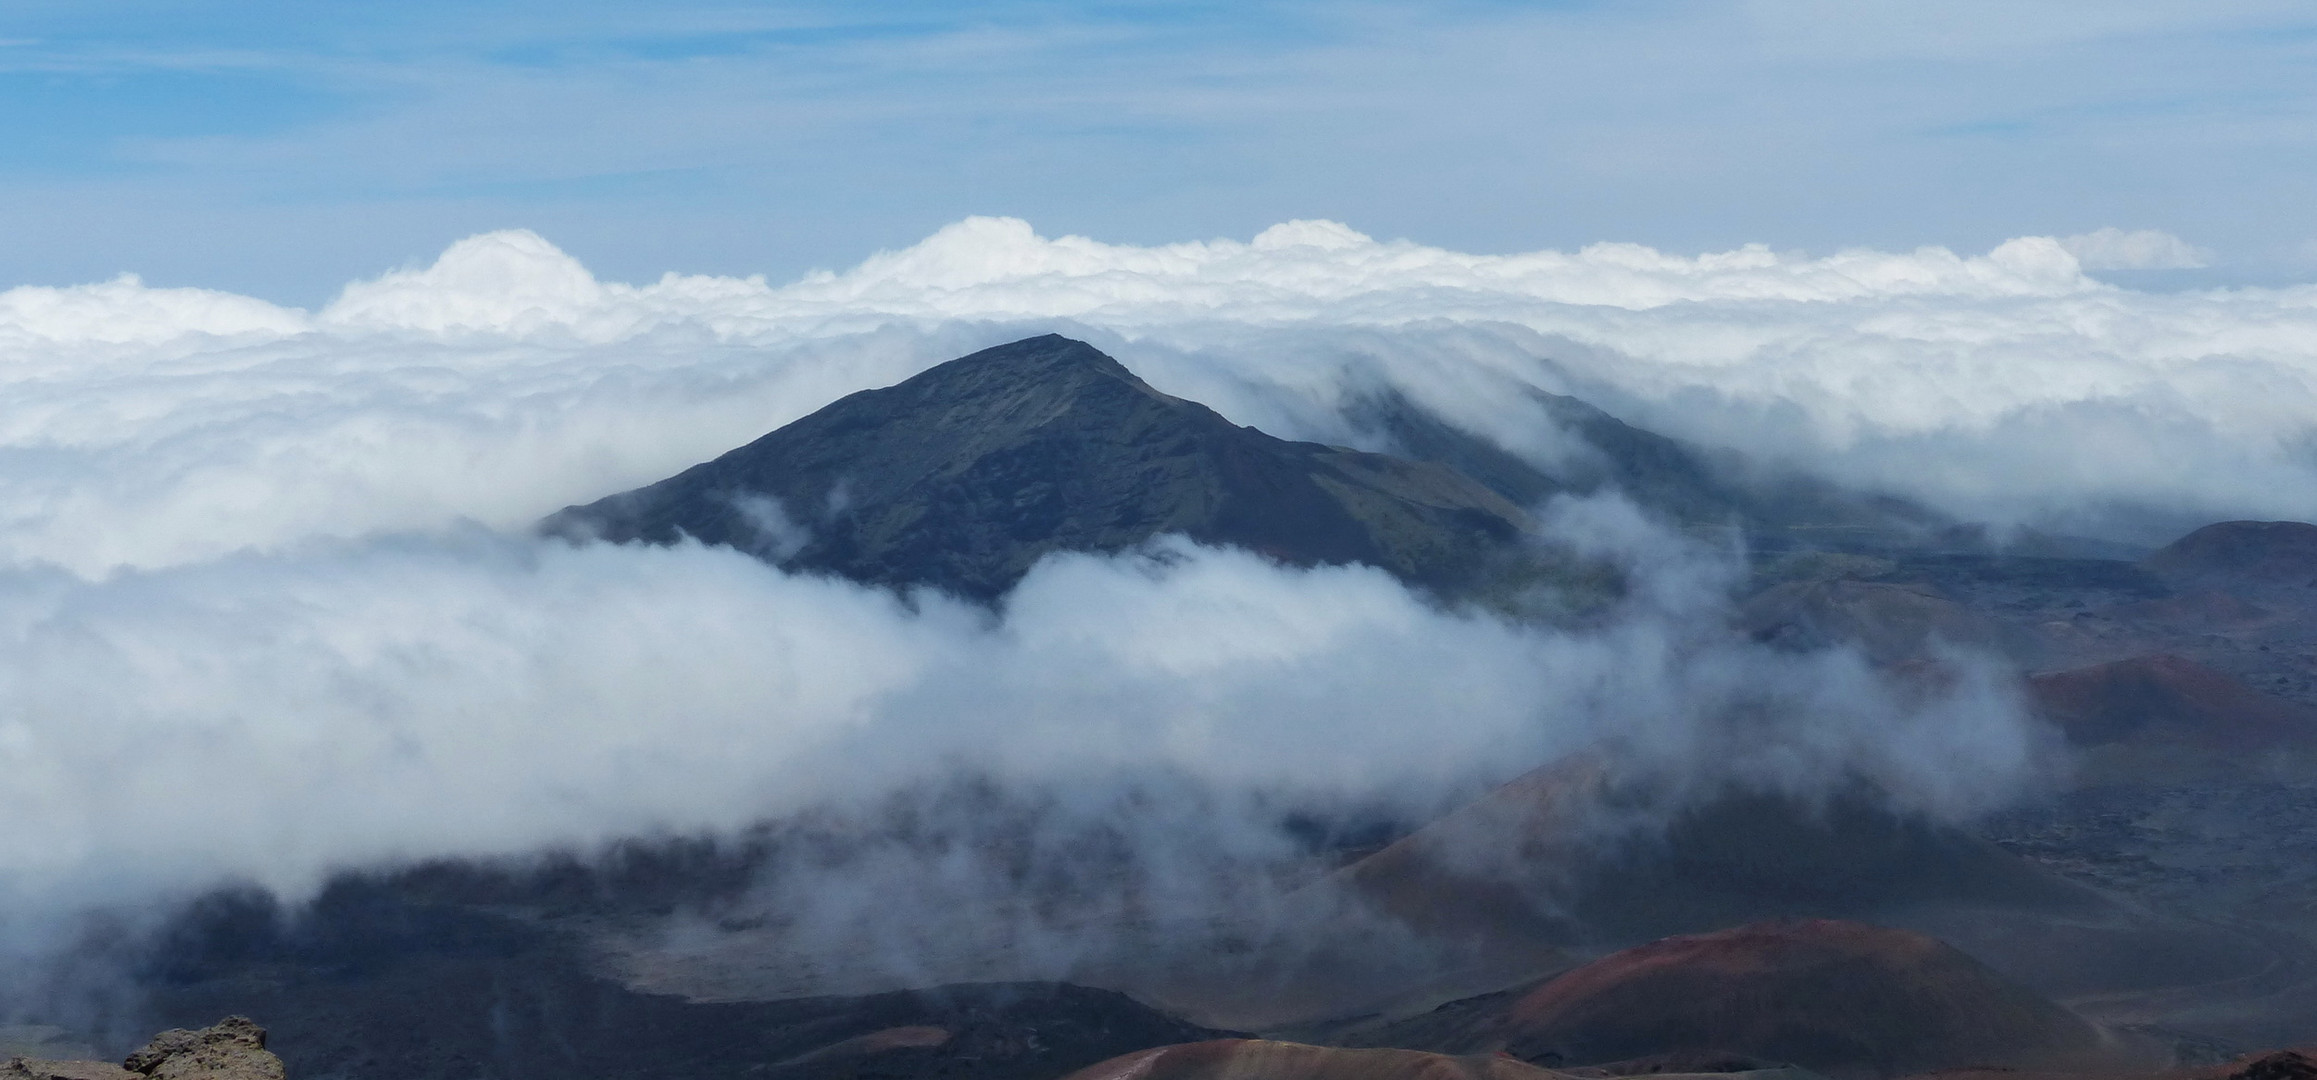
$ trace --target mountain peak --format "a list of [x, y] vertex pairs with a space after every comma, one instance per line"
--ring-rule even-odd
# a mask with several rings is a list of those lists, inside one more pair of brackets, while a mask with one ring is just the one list
[[999, 365], [1004, 364], [1022, 367], [1039, 366], [1082, 366], [1100, 369], [1130, 378], [1132, 374], [1119, 362], [1086, 342], [1053, 332], [987, 348], [938, 366], [944, 368]]
[[867, 395], [885, 408], [922, 412], [918, 418], [953, 425], [990, 425], [993, 432], [1015, 434], [1024, 421], [1049, 416], [1040, 410], [1064, 409], [1090, 395], [1114, 408], [1128, 407], [1138, 397], [1168, 402], [1179, 401], [1154, 389], [1113, 358], [1084, 342], [1051, 333], [985, 349], [933, 367], [892, 387], [862, 392], [836, 403], [842, 405]]
[[1525, 513], [1492, 490], [1444, 466], [1277, 438], [1233, 424], [1204, 405], [1163, 394], [1084, 341], [1044, 334], [945, 362], [892, 387], [858, 392], [745, 446], [659, 483], [563, 511], [542, 524], [551, 534], [670, 543], [683, 537], [740, 548], [782, 565], [890, 585], [928, 584], [985, 600], [1003, 594], [1045, 554], [1057, 551], [1114, 552], [1171, 532], [1206, 543], [1244, 547], [1294, 564], [1368, 563], [1422, 584], [1449, 587], [1469, 579], [1528, 527]]
[[1046, 334], [980, 350], [937, 366], [915, 377], [937, 381], [988, 379], [995, 380], [1058, 376], [1099, 376], [1122, 380], [1139, 387], [1148, 385], [1113, 358], [1085, 342], [1056, 334]]

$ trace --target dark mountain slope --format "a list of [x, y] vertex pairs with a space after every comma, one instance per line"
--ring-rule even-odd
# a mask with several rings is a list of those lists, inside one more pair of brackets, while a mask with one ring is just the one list
[[[230, 1012], [263, 1018], [274, 1051], [298, 1080], [703, 1080], [731, 1077], [785, 1080], [1043, 1080], [1127, 1052], [1228, 1034], [1177, 1021], [1116, 992], [1058, 983], [976, 983], [865, 995], [713, 1002], [635, 991], [597, 973], [592, 949], [537, 917], [573, 882], [559, 872], [531, 881], [482, 868], [449, 865], [391, 878], [341, 877], [306, 910], [286, 914], [263, 895], [217, 894], [165, 931], [148, 957], [141, 1027], [192, 1026]], [[629, 899], [669, 896], [664, 880]]]
[[2099, 910], [2098, 898], [1953, 827], [1896, 814], [1861, 796], [1834, 798], [1819, 806], [1769, 794], [1734, 793], [1676, 814], [1659, 835], [1624, 836], [1611, 825], [1616, 814], [1642, 810], [1639, 793], [1621, 791], [1599, 759], [1581, 758], [1537, 769], [1335, 873], [1333, 880], [1416, 930], [1435, 936], [1513, 942], [1539, 938], [1557, 943], [1632, 942], [1768, 917], [1795, 916], [1884, 917], [1895, 911], [1941, 906], [2059, 913]]
[[1515, 503], [1531, 507], [1556, 494], [1583, 495], [1612, 488], [1667, 519], [1681, 524], [1741, 527], [1758, 543], [1771, 546], [1896, 548], [1974, 546], [1985, 539], [1926, 508], [1892, 496], [1859, 494], [1808, 476], [1755, 469], [1728, 452], [1713, 452], [1630, 424], [1578, 398], [1530, 390], [1548, 418], [1590, 450], [1546, 469], [1428, 412], [1396, 393], [1376, 395], [1351, 411], [1352, 421], [1382, 436], [1406, 457], [1443, 464], [1469, 475]]
[[1310, 443], [1289, 442], [1231, 423], [1207, 407], [1160, 393], [1090, 345], [1048, 334], [947, 362], [893, 387], [856, 393], [748, 445], [664, 481], [553, 515], [541, 528], [567, 537], [667, 543], [684, 536], [739, 548], [792, 568], [830, 572], [879, 585], [929, 584], [985, 600], [1010, 589], [1039, 557], [1058, 550], [1117, 552], [1166, 533], [1248, 548], [1294, 564], [1368, 563], [1424, 585], [1451, 588], [1473, 579], [1528, 526], [1519, 506], [1448, 467]]
[[2228, 521], [2201, 527], [2148, 557], [2142, 565], [2167, 578], [2209, 585], [2235, 586], [2255, 590], [2317, 588], [2317, 525], [2294, 521]]

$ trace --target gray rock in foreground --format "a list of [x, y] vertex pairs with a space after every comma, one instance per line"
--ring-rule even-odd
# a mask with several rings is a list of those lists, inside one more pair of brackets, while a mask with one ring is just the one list
[[197, 1030], [174, 1029], [160, 1033], [145, 1047], [129, 1055], [123, 1064], [128, 1070], [158, 1080], [283, 1080], [285, 1073], [281, 1060], [266, 1049], [266, 1031], [244, 1016], [229, 1016], [208, 1028]]
[[266, 1031], [244, 1016], [230, 1016], [207, 1028], [197, 1030], [175, 1029], [162, 1032], [120, 1064], [87, 1060], [53, 1061], [18, 1056], [0, 1066], [0, 1080], [236, 1080], [285, 1080], [285, 1069], [279, 1058], [265, 1048]]

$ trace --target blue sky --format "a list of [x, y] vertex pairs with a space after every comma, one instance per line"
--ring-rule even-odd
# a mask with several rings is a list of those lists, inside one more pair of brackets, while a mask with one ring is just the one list
[[2298, 2], [1768, 0], [1398, 4], [1128, 3], [226, 3], [6, 0], [0, 27], [0, 284], [81, 282], [136, 270], [155, 283], [208, 285], [312, 305], [349, 279], [429, 257], [457, 237], [502, 226], [535, 228], [611, 279], [650, 279], [665, 270], [791, 276], [909, 243], [966, 214], [1020, 215], [1044, 231], [1139, 243], [1249, 234], [1284, 219], [1327, 216], [1374, 234], [1487, 253], [1623, 239], [1688, 252], [1759, 241], [1783, 248], [1988, 246], [2007, 236], [2153, 227], [2214, 252], [2212, 269], [2161, 279], [2178, 284], [2317, 280], [2317, 10]]

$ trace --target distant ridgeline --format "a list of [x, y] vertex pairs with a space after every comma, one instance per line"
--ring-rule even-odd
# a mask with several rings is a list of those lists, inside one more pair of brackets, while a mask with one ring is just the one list
[[832, 573], [875, 585], [930, 585], [986, 601], [1004, 593], [1050, 551], [1124, 551], [1164, 533], [1249, 549], [1295, 565], [1366, 563], [1425, 587], [1454, 593], [1509, 572], [1533, 527], [1527, 510], [1553, 494], [1615, 487], [1676, 522], [1743, 526], [1758, 533], [1821, 527], [1916, 536], [1938, 524], [1931, 514], [1893, 500], [1859, 499], [1807, 481], [1734, 482], [1685, 444], [1630, 426], [1574, 398], [1542, 395], [1548, 413], [1598, 452], [1556, 475], [1394, 397], [1370, 401], [1355, 418], [1392, 439], [1405, 457], [1281, 439], [1231, 422], [1202, 404], [1162, 394], [1090, 344], [1048, 334], [985, 350], [935, 367], [893, 387], [857, 392], [749, 444], [657, 483], [564, 510], [543, 521], [542, 531], [571, 538], [672, 543], [684, 536], [739, 549], [791, 569]]

